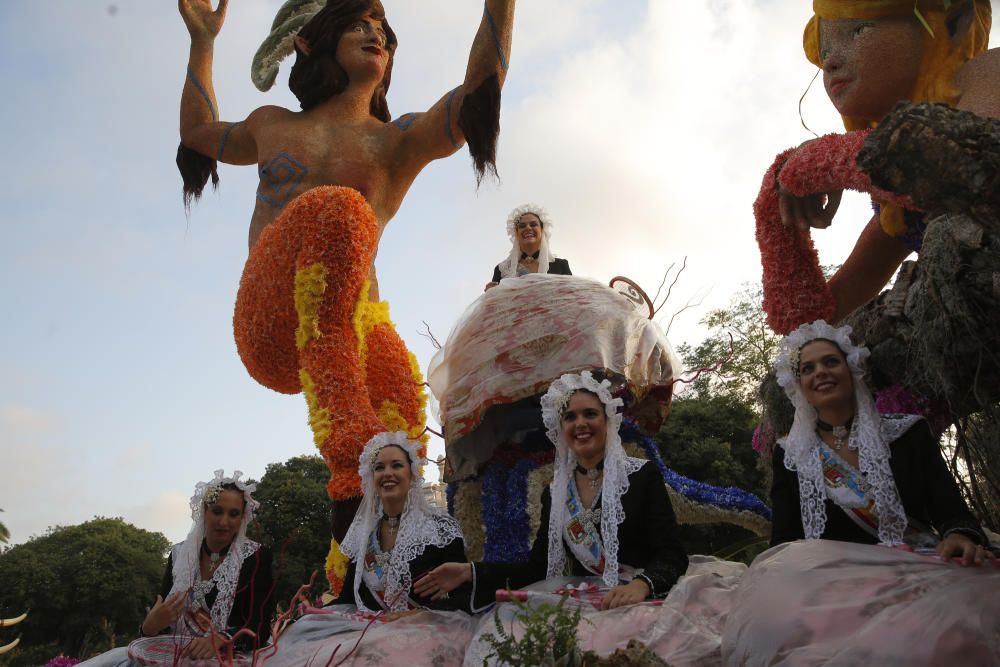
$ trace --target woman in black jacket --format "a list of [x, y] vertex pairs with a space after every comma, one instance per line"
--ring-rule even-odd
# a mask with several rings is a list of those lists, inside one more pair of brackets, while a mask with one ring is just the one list
[[526, 204], [513, 209], [507, 220], [507, 231], [512, 243], [511, 253], [495, 267], [491, 282], [487, 283], [484, 291], [497, 286], [503, 279], [519, 277], [533, 273], [545, 273], [559, 275], [572, 275], [569, 265], [567, 260], [555, 257], [550, 245], [552, 226], [551, 218], [542, 207], [532, 204]]
[[473, 611], [492, 604], [497, 589], [516, 588], [547, 578], [565, 575], [599, 577], [605, 590], [600, 605], [605, 610], [665, 596], [687, 567], [687, 557], [677, 537], [677, 524], [663, 480], [652, 462], [626, 456], [618, 432], [622, 417], [618, 410], [623, 401], [612, 397], [608, 380], [599, 382], [588, 372], [564, 375], [553, 383], [542, 400], [543, 421], [556, 448], [553, 481], [542, 497], [542, 521], [527, 563], [448, 563], [432, 570], [414, 586], [422, 595], [439, 596], [470, 582], [473, 587]]

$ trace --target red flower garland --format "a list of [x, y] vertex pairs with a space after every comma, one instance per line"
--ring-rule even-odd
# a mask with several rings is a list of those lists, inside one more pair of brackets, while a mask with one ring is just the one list
[[769, 325], [778, 334], [785, 335], [804, 323], [832, 317], [835, 307], [833, 295], [823, 275], [815, 248], [809, 233], [783, 225], [780, 218], [778, 186], [796, 196], [842, 189], [851, 189], [869, 193], [881, 200], [913, 208], [910, 200], [875, 188], [867, 175], [856, 166], [856, 159], [869, 130], [838, 134], [830, 134], [779, 154], [765, 175], [760, 192], [754, 204], [757, 240], [761, 253], [763, 276], [764, 309]]

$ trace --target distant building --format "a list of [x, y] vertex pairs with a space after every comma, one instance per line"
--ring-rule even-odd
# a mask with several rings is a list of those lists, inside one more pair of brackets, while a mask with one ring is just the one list
[[431, 506], [447, 511], [446, 489], [447, 485], [440, 482], [424, 483], [423, 489], [424, 497]]

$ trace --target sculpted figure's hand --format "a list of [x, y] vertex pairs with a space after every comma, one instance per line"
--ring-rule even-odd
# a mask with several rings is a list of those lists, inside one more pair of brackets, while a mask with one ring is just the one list
[[971, 538], [962, 533], [952, 532], [937, 545], [938, 556], [943, 560], [954, 558], [961, 559], [962, 565], [982, 565], [985, 559], [994, 559], [993, 553], [974, 543]]
[[180, 13], [193, 41], [199, 39], [211, 42], [217, 36], [223, 24], [229, 0], [219, 0], [218, 9], [212, 10], [212, 0], [179, 0], [178, 5]]
[[484, 288], [484, 292], [495, 287], [497, 287], [499, 283], [490, 281], [492, 282], [487, 282]]
[[451, 562], [443, 564], [431, 570], [414, 583], [414, 592], [419, 596], [434, 599], [443, 599], [450, 592], [464, 583], [471, 581], [472, 572], [470, 563]]
[[602, 610], [614, 609], [620, 607], [641, 602], [647, 598], [650, 592], [649, 586], [641, 579], [635, 579], [627, 584], [614, 587], [606, 593], [602, 600], [601, 605]]
[[[819, 228], [824, 229], [830, 226], [841, 202], [842, 190], [810, 194], [802, 197], [796, 196], [781, 187], [779, 171], [779, 209], [782, 222], [785, 226], [791, 226], [803, 231], [813, 228]], [[796, 153], [812, 141], [802, 143]], [[790, 159], [796, 154], [792, 152]]]
[[147, 614], [141, 627], [143, 634], [149, 636], [157, 634], [162, 630], [175, 622], [184, 608], [185, 594], [182, 590], [168, 596], [165, 601], [159, 594], [154, 604]]

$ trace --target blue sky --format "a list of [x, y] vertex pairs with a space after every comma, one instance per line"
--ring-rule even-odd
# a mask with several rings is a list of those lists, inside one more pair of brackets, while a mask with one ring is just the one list
[[[266, 464], [313, 451], [303, 398], [276, 394], [254, 383], [239, 362], [232, 337], [232, 306], [246, 251], [246, 234], [256, 186], [253, 169], [222, 166], [219, 193], [208, 193], [185, 218], [176, 168], [177, 110], [187, 55], [187, 36], [173, 2], [56, 0], [0, 6], [0, 69], [7, 92], [0, 113], [6, 158], [0, 166], [4, 211], [0, 266], [0, 461], [0, 506], [14, 542], [97, 515], [121, 517], [179, 540], [188, 528], [187, 499], [195, 483], [220, 467], [260, 477]], [[736, 0], [698, 4], [665, 0], [550, 0], [520, 3], [501, 122], [500, 182], [476, 189], [466, 151], [426, 168], [385, 233], [377, 263], [381, 286], [399, 330], [425, 369], [434, 349], [417, 333], [425, 320], [442, 340], [509, 250], [503, 223], [509, 210], [529, 200], [545, 205], [557, 223], [553, 246], [581, 274], [604, 280], [625, 273], [654, 291], [666, 266], [688, 255], [689, 266], [673, 298], [677, 308], [693, 297], [705, 303], [682, 316], [669, 335], [674, 342], [701, 340], [697, 320], [760, 272], [750, 207], [766, 168], [776, 153], [810, 137], [798, 124], [797, 101], [814, 71], [801, 55], [800, 37], [809, 4]], [[384, 1], [400, 42], [389, 101], [393, 115], [426, 108], [460, 81], [482, 6], [464, 0]], [[280, 0], [234, 0], [216, 47], [215, 82], [223, 119], [239, 120], [260, 104], [297, 105], [286, 89], [287, 62], [273, 91], [262, 95], [249, 83], [249, 61], [269, 26]], [[867, 216], [863, 199], [847, 202], [834, 230], [817, 235], [823, 263], [841, 262]], [[820, 86], [815, 86], [806, 102], [806, 118], [820, 133], [840, 129]]]

